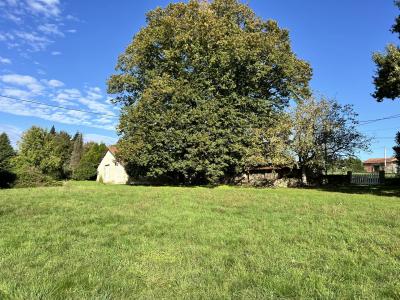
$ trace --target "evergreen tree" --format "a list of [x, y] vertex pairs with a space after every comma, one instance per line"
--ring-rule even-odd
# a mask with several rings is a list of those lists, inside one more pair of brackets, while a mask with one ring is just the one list
[[49, 133], [52, 135], [55, 135], [56, 134], [56, 130], [54, 124], [51, 128]]
[[264, 160], [273, 155], [259, 148], [264, 142], [264, 134], [275, 122], [291, 99], [300, 99], [309, 95], [308, 85], [312, 72], [309, 64], [295, 56], [291, 49], [288, 31], [280, 28], [275, 21], [262, 21], [249, 7], [234, 0], [197, 1], [192, 0], [187, 3], [170, 4], [164, 9], [158, 8], [148, 13], [146, 26], [135, 37], [133, 41], [119, 58], [117, 66], [118, 74], [112, 75], [108, 82], [108, 92], [116, 95], [114, 102], [123, 105], [119, 128], [122, 137], [119, 144], [119, 155], [126, 164], [128, 171], [131, 175], [143, 175], [151, 177], [167, 177], [178, 182], [198, 183], [207, 182], [216, 183], [226, 178], [242, 172], [247, 166], [253, 164], [265, 155]]
[[10, 169], [10, 159], [15, 155], [15, 151], [11, 145], [9, 138], [7, 134], [3, 132], [0, 136], [0, 170], [6, 170]]
[[11, 165], [11, 159], [15, 156], [15, 152], [11, 145], [10, 141], [7, 134], [6, 133], [2, 133], [1, 135], [0, 133], [0, 188], [3, 188], [8, 187], [12, 184], [15, 179], [15, 175], [13, 174], [11, 170], [12, 166]]
[[398, 168], [400, 171], [400, 133], [399, 131], [396, 135], [395, 141], [396, 145], [393, 147], [394, 153], [395, 151], [395, 156], [397, 159]]
[[73, 139], [73, 146], [69, 164], [69, 168], [72, 173], [73, 174], [77, 168], [82, 157], [83, 153], [83, 137], [81, 133], [76, 133]]
[[97, 168], [107, 151], [107, 147], [104, 143], [99, 144], [92, 142], [85, 144], [84, 148], [84, 152], [80, 161], [72, 177], [76, 180], [92, 180], [96, 179], [97, 173]]

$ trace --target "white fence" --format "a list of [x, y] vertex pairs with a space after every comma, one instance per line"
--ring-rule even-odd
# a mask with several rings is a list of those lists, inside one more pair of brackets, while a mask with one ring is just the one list
[[351, 177], [351, 184], [362, 185], [377, 185], [382, 183], [380, 175], [376, 173], [371, 173], [373, 174], [352, 174]]

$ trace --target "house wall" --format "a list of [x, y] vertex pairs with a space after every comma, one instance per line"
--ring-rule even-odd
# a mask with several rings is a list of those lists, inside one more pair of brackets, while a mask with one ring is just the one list
[[395, 163], [390, 162], [389, 164], [388, 162], [386, 168], [385, 168], [383, 163], [379, 164], [364, 164], [364, 170], [369, 173], [373, 173], [374, 171], [374, 167], [375, 165], [379, 165], [379, 170], [385, 170], [386, 173], [397, 173], [397, 164]]
[[129, 180], [129, 177], [124, 168], [119, 162], [117, 162], [113, 154], [109, 151], [108, 151], [99, 165], [97, 169], [97, 181], [100, 181], [100, 177], [104, 183], [123, 184], [127, 184]]

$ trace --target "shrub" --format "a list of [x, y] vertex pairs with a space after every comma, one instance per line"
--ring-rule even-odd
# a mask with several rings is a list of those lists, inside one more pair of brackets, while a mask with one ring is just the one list
[[43, 174], [41, 171], [34, 167], [28, 166], [23, 166], [15, 169], [16, 178], [14, 186], [19, 188], [28, 187], [52, 186], [60, 186], [62, 182], [54, 180], [51, 176]]
[[0, 188], [8, 188], [12, 187], [16, 179], [16, 175], [12, 172], [8, 170], [1, 170], [0, 168]]

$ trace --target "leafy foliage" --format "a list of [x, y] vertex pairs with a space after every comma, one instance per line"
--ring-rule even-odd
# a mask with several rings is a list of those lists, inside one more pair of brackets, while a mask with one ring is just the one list
[[61, 185], [61, 182], [56, 180], [52, 177], [43, 173], [41, 170], [36, 167], [31, 166], [27, 165], [18, 165], [14, 170], [16, 177], [16, 179], [13, 186], [17, 188], [33, 187], [50, 186], [54, 186]]
[[66, 168], [67, 162], [71, 154], [71, 138], [69, 134], [65, 132], [56, 133], [56, 132], [51, 133], [46, 130], [45, 129], [33, 126], [23, 134], [20, 143], [18, 156], [15, 162], [18, 168], [23, 165], [35, 168], [44, 174], [46, 174], [56, 179], [62, 179], [68, 177], [68, 172]]
[[119, 128], [121, 138], [119, 144], [119, 155], [125, 163], [130, 174], [154, 177], [164, 176], [176, 181], [193, 183], [206, 182], [216, 183], [225, 178], [240, 172], [250, 165], [265, 161], [274, 161], [278, 155], [264, 149], [267, 129], [273, 126], [290, 99], [300, 99], [309, 95], [308, 83], [312, 73], [309, 64], [297, 58], [291, 49], [288, 31], [279, 28], [275, 21], [264, 21], [257, 17], [251, 9], [235, 0], [217, 0], [210, 2], [192, 0], [187, 3], [169, 4], [166, 9], [157, 8], [147, 14], [147, 26], [140, 31], [118, 60], [117, 71], [108, 81], [108, 92], [116, 95], [114, 102], [123, 105]]
[[400, 48], [392, 44], [387, 46], [386, 53], [375, 53], [373, 57], [378, 69], [377, 74], [374, 78], [374, 83], [376, 87], [376, 92], [372, 95], [379, 101], [383, 101], [384, 98], [393, 99], [400, 97]]
[[396, 157], [398, 161], [398, 165], [400, 169], [400, 133], [399, 131], [396, 135], [396, 136], [395, 140], [396, 144], [393, 148], [393, 149], [395, 153], [395, 157]]
[[80, 161], [73, 175], [73, 179], [78, 180], [92, 180], [96, 178], [97, 174], [97, 168], [102, 159], [106, 153], [108, 148], [105, 144], [99, 144], [91, 142], [86, 144], [84, 148], [84, 152]]
[[[373, 95], [378, 101], [383, 101], [384, 98], [392, 99], [393, 100], [400, 97], [400, 49], [397, 45], [389, 44], [386, 48], [386, 53], [374, 53], [373, 59], [377, 66], [376, 74], [374, 77], [375, 91]], [[396, 19], [396, 21], [392, 28], [392, 33], [398, 33], [400, 38], [400, 14]], [[395, 1], [396, 5], [400, 8], [400, 1]]]
[[355, 157], [347, 157], [349, 158], [339, 159], [337, 161], [330, 165], [330, 167], [331, 171], [335, 172], [339, 172], [346, 173], [347, 171], [351, 171], [356, 173], [359, 172], [364, 172], [364, 168], [363, 163], [359, 158]]
[[356, 114], [351, 105], [340, 105], [337, 101], [325, 99], [317, 100], [313, 97], [298, 104], [293, 113], [293, 150], [298, 158], [298, 163], [302, 171], [304, 184], [307, 180], [306, 175], [308, 170], [314, 173], [319, 173], [324, 170], [326, 174], [329, 165], [333, 165], [338, 161], [345, 157], [353, 156], [357, 150], [368, 150], [369, 145], [369, 141], [357, 128], [358, 123]]

